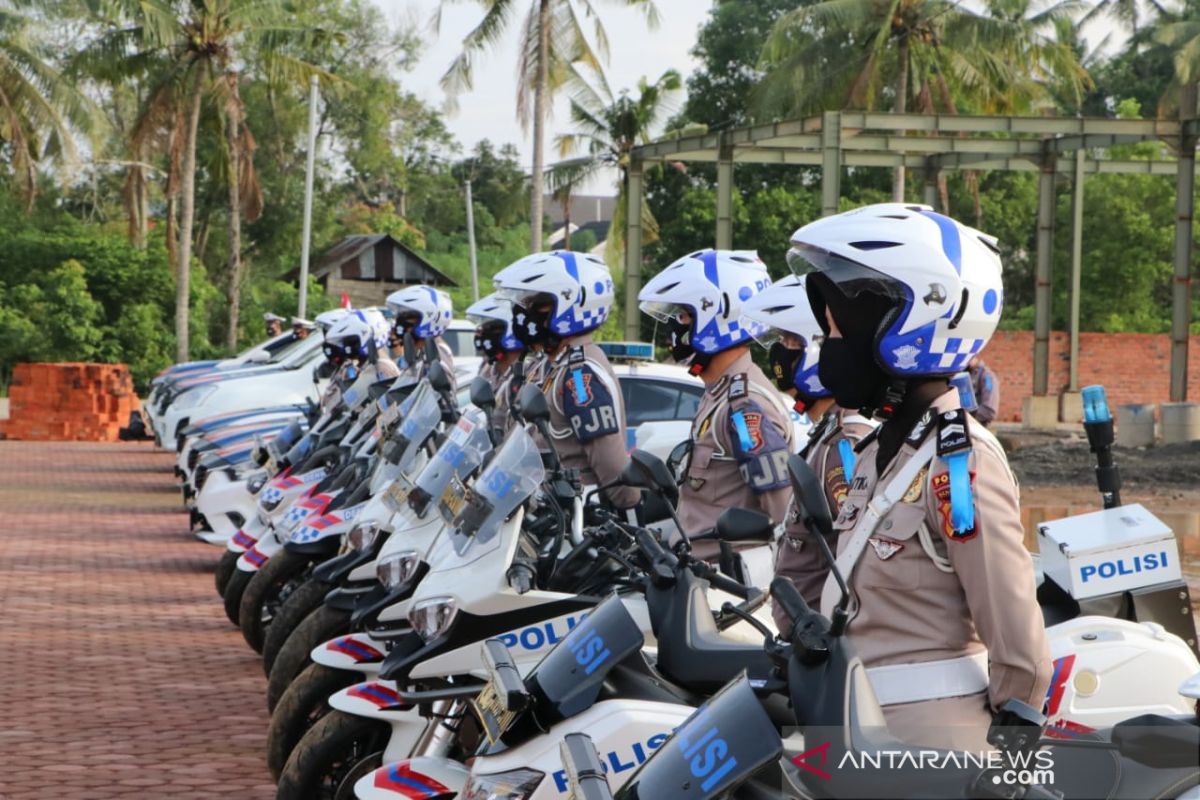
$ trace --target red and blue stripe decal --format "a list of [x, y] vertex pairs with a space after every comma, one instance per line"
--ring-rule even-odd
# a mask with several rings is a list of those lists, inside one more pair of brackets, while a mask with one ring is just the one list
[[454, 794], [452, 790], [431, 777], [413, 771], [407, 761], [401, 761], [375, 771], [374, 787], [396, 792], [409, 800], [423, 800], [445, 794]]
[[365, 683], [353, 686], [348, 691], [349, 696], [365, 700], [381, 708], [391, 706], [402, 705], [400, 697], [396, 691], [385, 685], [377, 683]]
[[1051, 681], [1047, 691], [1047, 704], [1046, 716], [1053, 718], [1058, 712], [1064, 695], [1067, 682], [1073, 669], [1075, 658], [1074, 653], [1055, 660]]
[[358, 641], [352, 636], [345, 636], [331, 641], [326, 645], [327, 649], [349, 655], [358, 663], [380, 661], [385, 655], [369, 644]]
[[256, 567], [260, 567], [268, 560], [267, 556], [252, 548], [242, 555]]
[[244, 532], [244, 530], [239, 529], [238, 531], [232, 539], [232, 542], [236, 545], [249, 549], [255, 546], [257, 540]]

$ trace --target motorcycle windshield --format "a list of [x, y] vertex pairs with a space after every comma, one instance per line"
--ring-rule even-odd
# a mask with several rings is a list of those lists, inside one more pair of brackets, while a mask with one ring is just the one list
[[402, 411], [403, 415], [398, 426], [392, 435], [392, 440], [400, 442], [404, 447], [398, 459], [392, 463], [402, 472], [411, 462], [413, 458], [428, 437], [433, 433], [441, 419], [441, 411], [435, 393], [428, 383], [422, 383], [413, 394], [407, 411]]
[[779, 734], [753, 692], [744, 673], [695, 711], [629, 780], [616, 795], [617, 800], [656, 800], [665, 797], [705, 800], [725, 795], [730, 789], [753, 775], [765, 765], [778, 759], [782, 750]]
[[436, 554], [431, 556], [431, 563], [437, 564], [439, 569], [454, 569], [473, 562], [500, 549], [503, 544], [502, 537], [497, 536], [504, 522], [542, 484], [545, 474], [540, 451], [529, 433], [522, 427], [516, 427], [510, 433], [492, 460], [466, 492], [461, 511], [455, 514], [451, 526], [439, 540]]
[[[453, 490], [461, 493], [461, 486], [471, 474], [477, 470], [492, 447], [487, 428], [487, 417], [481, 410], [471, 408], [465, 411], [453, 428], [445, 441], [415, 480], [415, 487], [420, 490], [425, 503], [433, 500], [446, 518], [452, 504], [439, 502], [454, 478], [458, 481]], [[449, 523], [453, 519], [445, 519]]]
[[373, 369], [356, 370], [356, 376], [351, 384], [343, 390], [341, 399], [350, 410], [355, 410], [368, 395], [368, 387], [377, 379]]
[[526, 679], [526, 686], [535, 699], [532, 709], [543, 728], [580, 713], [593, 705], [611, 668], [644, 645], [644, 633], [619, 598], [614, 593], [592, 611], [538, 663]]

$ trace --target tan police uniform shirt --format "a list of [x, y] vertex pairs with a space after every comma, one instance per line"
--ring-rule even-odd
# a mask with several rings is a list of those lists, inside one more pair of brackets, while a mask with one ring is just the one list
[[[1012, 697], [1039, 709], [1043, 705], [1052, 670], [1042, 616], [1036, 598], [1032, 562], [1024, 544], [1017, 485], [1000, 445], [985, 428], [967, 415], [972, 448], [969, 460], [975, 509], [974, 528], [959, 534], [952, 526], [948, 466], [937, 456], [911, 482], [903, 497], [880, 521], [848, 578], [853, 596], [848, 634], [867, 668], [950, 659], [986, 652], [990, 668], [987, 690], [978, 694], [884, 706], [890, 733], [913, 744], [986, 750], [986, 732], [991, 722], [990, 712]], [[845, 549], [858, 519], [868, 503], [916, 453], [926, 437], [938, 435], [934, 415], [961, 409], [957, 390], [951, 390], [934, 401], [930, 412], [914, 428], [891, 463], [878, 475], [876, 464], [877, 441], [872, 439], [858, 455], [855, 473], [833, 530], [839, 534], [839, 552]]]
[[[805, 459], [822, 482], [831, 518], [836, 518], [849, 490], [849, 480], [844, 470], [839, 443], [845, 441], [854, 446], [876, 426], [872, 422], [857, 414], [834, 405], [823, 416], [812, 430]], [[778, 542], [774, 574], [791, 579], [806, 602], [814, 609], [819, 607], [822, 587], [829, 572], [828, 562], [817, 542], [813, 541], [802, 518], [800, 506], [793, 497], [787, 512], [784, 535]], [[774, 611], [774, 620], [782, 632], [790, 622], [778, 606]], [[831, 551], [837, 552], [837, 541], [830, 541]]]
[[[559, 354], [546, 363], [540, 384], [548, 399], [550, 411], [549, 431], [556, 451], [564, 467], [578, 469], [584, 485], [600, 486], [615, 480], [628, 462], [627, 441], [624, 405], [619, 382], [605, 354], [591, 339], [590, 334], [570, 339]], [[615, 487], [605, 491], [615, 508], [630, 508], [641, 502], [640, 490], [632, 487]]]
[[753, 361], [748, 350], [731, 364], [717, 380], [705, 389], [692, 428], [692, 449], [680, 495], [678, 512], [683, 529], [691, 535], [713, 528], [720, 513], [730, 507], [741, 507], [764, 512], [777, 524], [783, 521], [790, 493], [786, 463], [792, 451], [794, 434], [789, 409], [784, 399]]

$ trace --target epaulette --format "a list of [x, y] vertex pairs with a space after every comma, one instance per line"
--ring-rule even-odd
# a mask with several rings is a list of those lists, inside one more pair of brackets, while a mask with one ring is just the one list
[[924, 440], [932, 425], [934, 413], [931, 408], [927, 410], [914, 426], [905, 439], [905, 443], [915, 448], [919, 446]]
[[586, 360], [586, 357], [583, 346], [575, 346], [570, 348], [568, 358], [568, 363], [572, 365], [581, 364]]
[[727, 391], [727, 395], [730, 400], [737, 400], [747, 397], [749, 393], [749, 388], [748, 379], [746, 373], [739, 373], [734, 375], [730, 378]]

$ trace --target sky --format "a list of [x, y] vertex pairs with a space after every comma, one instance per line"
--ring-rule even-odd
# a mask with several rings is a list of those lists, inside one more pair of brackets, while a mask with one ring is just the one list
[[[655, 0], [661, 20], [656, 31], [650, 31], [641, 13], [614, 2], [599, 0], [595, 5], [601, 11], [610, 43], [610, 58], [605, 71], [614, 94], [623, 89], [635, 90], [638, 80], [644, 76], [653, 80], [672, 67], [686, 78], [698, 64], [689, 53], [712, 4], [711, 0]], [[513, 24], [504, 41], [476, 60], [474, 89], [460, 98], [458, 110], [446, 118], [447, 125], [468, 152], [479, 140], [487, 138], [498, 144], [513, 143], [519, 148], [522, 163], [528, 170], [532, 152], [531, 136], [522, 130], [515, 113], [517, 32], [520, 24]], [[405, 87], [436, 107], [442, 107], [445, 98], [438, 81], [461, 49], [462, 38], [481, 18], [481, 4], [463, 0], [445, 5], [440, 34], [435, 35], [429, 25], [440, 0], [373, 0], [394, 24], [415, 23], [428, 42], [416, 68], [401, 77]], [[557, 157], [550, 143], [554, 134], [569, 128], [568, 103], [565, 93], [556, 100], [548, 131], [547, 163]], [[615, 172], [597, 178], [580, 193], [615, 194]], [[1084, 32], [1089, 40], [1098, 42], [1114, 28], [1109, 21], [1091, 23]], [[1107, 49], [1115, 49], [1124, 37], [1114, 32]], [[676, 102], [682, 107], [682, 91]], [[518, 5], [527, 8], [528, 0]]]
[[[658, 29], [651, 33], [639, 12], [602, 0], [595, 5], [601, 10], [610, 45], [610, 59], [604, 70], [614, 94], [625, 88], [633, 90], [643, 75], [653, 80], [672, 67], [686, 77], [697, 64], [688, 53], [712, 3], [701, 0], [655, 0], [661, 19]], [[532, 155], [531, 136], [523, 132], [515, 114], [517, 27], [515, 23], [504, 41], [476, 61], [474, 89], [460, 98], [458, 110], [446, 119], [449, 128], [468, 151], [481, 139], [517, 145], [523, 163], [528, 170]], [[410, 20], [417, 23], [427, 40], [426, 48], [415, 70], [400, 77], [405, 87], [438, 108], [445, 99], [438, 81], [461, 49], [462, 38], [481, 18], [481, 5], [469, 2], [448, 4], [443, 15], [440, 35], [435, 36], [428, 24], [439, 4], [438, 0], [373, 0], [394, 23]], [[569, 127], [568, 103], [565, 92], [556, 102], [549, 125], [551, 135]], [[588, 193], [615, 194], [615, 174], [602, 177], [584, 190]], [[548, 143], [546, 160], [552, 161], [556, 155]], [[677, 99], [680, 107], [684, 98], [681, 91]]]

